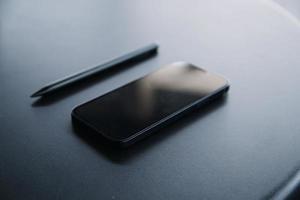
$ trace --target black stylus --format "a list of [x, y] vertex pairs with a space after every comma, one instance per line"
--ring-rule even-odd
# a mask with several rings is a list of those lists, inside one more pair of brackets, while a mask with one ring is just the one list
[[63, 78], [48, 84], [37, 91], [30, 96], [32, 97], [36, 97], [45, 95], [51, 93], [68, 85], [70, 85], [74, 83], [94, 75], [100, 73], [105, 70], [107, 70], [111, 68], [139, 60], [139, 59], [143, 59], [152, 55], [156, 53], [158, 48], [158, 44], [150, 44], [146, 46], [126, 54], [119, 57], [106, 62], [95, 67], [90, 68], [76, 73]]

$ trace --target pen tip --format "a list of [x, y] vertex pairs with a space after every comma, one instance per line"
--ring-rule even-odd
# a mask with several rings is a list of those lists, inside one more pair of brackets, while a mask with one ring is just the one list
[[34, 93], [31, 95], [30, 96], [31, 98], [41, 96], [37, 93], [38, 92]]
[[46, 92], [47, 94], [47, 92], [50, 87], [48, 86], [46, 86], [33, 93], [30, 97], [38, 97], [44, 95]]
[[44, 95], [46, 91], [43, 87], [42, 89], [41, 89], [37, 91], [30, 95], [32, 96], [29, 97], [38, 97]]

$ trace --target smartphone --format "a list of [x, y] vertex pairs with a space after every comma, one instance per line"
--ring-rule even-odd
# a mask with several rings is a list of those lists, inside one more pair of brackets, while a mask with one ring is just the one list
[[91, 130], [114, 144], [122, 146], [127, 146], [149, 135], [157, 130], [207, 102], [225, 93], [229, 88], [229, 84], [227, 80], [219, 75], [211, 73], [201, 68], [185, 62], [176, 62], [163, 67], [158, 70], [143, 77], [76, 107], [72, 112], [72, 119], [74, 123], [79, 124]]

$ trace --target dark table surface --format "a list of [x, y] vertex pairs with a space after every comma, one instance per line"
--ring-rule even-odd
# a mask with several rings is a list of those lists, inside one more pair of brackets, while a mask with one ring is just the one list
[[[226, 199], [257, 199], [270, 197], [300, 167], [300, 94], [299, 90], [300, 80], [300, 23], [296, 16], [276, 2], [268, 0], [190, 1], [129, 1], [61, 0], [47, 1], [29, 0], [25, 1], [1, 0], [0, 5], [0, 73], [0, 199]], [[231, 88], [226, 98], [199, 110], [129, 149], [120, 151], [103, 147], [101, 143], [77, 133], [72, 128], [70, 113], [73, 107], [144, 75], [166, 64], [182, 59], [228, 77], [231, 83]], [[89, 67], [154, 41], [160, 44], [159, 55], [146, 61], [90, 80], [48, 98], [32, 100], [29, 95], [48, 82], [85, 68]]]

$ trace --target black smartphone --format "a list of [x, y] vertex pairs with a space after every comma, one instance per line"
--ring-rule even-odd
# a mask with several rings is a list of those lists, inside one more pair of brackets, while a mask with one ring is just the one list
[[229, 89], [229, 85], [227, 80], [219, 75], [214, 74], [186, 62], [178, 62], [168, 65], [139, 79], [134, 81], [85, 103], [74, 108], [72, 112], [72, 119], [74, 123], [82, 125], [105, 138], [113, 143], [123, 146], [127, 146], [141, 139], [190, 111], [200, 106], [206, 102], [221, 95]]

